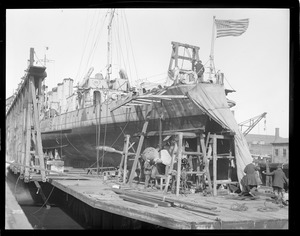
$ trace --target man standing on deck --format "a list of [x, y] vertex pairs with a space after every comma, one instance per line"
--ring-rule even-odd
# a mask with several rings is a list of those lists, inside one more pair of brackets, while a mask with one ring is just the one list
[[278, 200], [282, 200], [283, 196], [284, 192], [283, 194], [284, 185], [286, 182], [287, 186], [289, 181], [282, 169], [282, 164], [279, 164], [276, 170], [273, 171], [269, 173], [264, 172], [266, 171], [261, 172], [266, 175], [273, 176], [273, 186], [272, 184], [273, 190]]
[[204, 71], [205, 69], [203, 65], [201, 60], [198, 60], [195, 65], [195, 71], [197, 75], [198, 84], [199, 83], [204, 81], [203, 78]]

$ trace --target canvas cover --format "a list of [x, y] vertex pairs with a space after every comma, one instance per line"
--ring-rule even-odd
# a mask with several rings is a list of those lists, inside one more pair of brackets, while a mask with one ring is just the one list
[[228, 105], [223, 85], [217, 84], [204, 83], [200, 83], [188, 92], [188, 96], [204, 111], [213, 119], [225, 129], [229, 130], [235, 133], [234, 137], [235, 145], [235, 155], [236, 159], [238, 180], [240, 181], [244, 175], [244, 169], [246, 165], [252, 162], [252, 157], [248, 148], [246, 140], [244, 136], [240, 130], [236, 121]]

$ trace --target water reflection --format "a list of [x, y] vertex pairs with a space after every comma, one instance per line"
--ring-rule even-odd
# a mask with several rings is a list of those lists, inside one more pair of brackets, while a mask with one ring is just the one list
[[21, 206], [29, 221], [32, 225], [34, 229], [83, 229], [83, 227], [81, 226], [69, 216], [60, 208], [56, 206], [52, 206], [49, 210], [44, 206]]
[[[65, 212], [59, 206], [53, 205], [49, 208], [40, 202], [38, 203], [34, 200], [32, 195], [30, 193], [29, 188], [33, 188], [29, 184], [25, 184], [23, 180], [20, 179], [10, 171], [6, 169], [6, 181], [10, 189], [14, 195], [25, 214], [28, 220], [34, 229], [85, 229], [74, 220]], [[35, 186], [32, 192], [37, 191]]]

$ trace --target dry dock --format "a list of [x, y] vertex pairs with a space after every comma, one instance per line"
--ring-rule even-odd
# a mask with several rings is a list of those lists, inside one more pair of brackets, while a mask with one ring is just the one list
[[[168, 193], [166, 198], [171, 198], [175, 200], [181, 200], [189, 204], [193, 203], [216, 209], [212, 211], [198, 208], [198, 212], [191, 209], [185, 209], [175, 206], [161, 206], [155, 207], [147, 206], [123, 200], [118, 193], [114, 191], [113, 185], [121, 185], [114, 180], [104, 181], [98, 178], [85, 180], [65, 179], [59, 176], [51, 178], [49, 182], [57, 188], [95, 209], [141, 221], [171, 229], [288, 229], [288, 206], [280, 207], [268, 200], [269, 197], [261, 196], [257, 199], [253, 200], [237, 200], [233, 195], [215, 196], [217, 197], [205, 196], [201, 193], [181, 195], [177, 197], [174, 194]], [[149, 189], [146, 193], [141, 186], [133, 184], [131, 188], [124, 185], [120, 188], [127, 192], [137, 192], [150, 195], [163, 196], [163, 192]], [[232, 208], [243, 205], [248, 208], [244, 211], [236, 211]]]

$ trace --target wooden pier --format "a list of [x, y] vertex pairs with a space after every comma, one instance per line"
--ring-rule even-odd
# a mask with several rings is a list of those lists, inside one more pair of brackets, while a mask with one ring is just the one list
[[[269, 197], [261, 196], [254, 200], [238, 200], [236, 196], [231, 195], [217, 196], [203, 196], [203, 193], [199, 193], [182, 195], [177, 196], [170, 193], [164, 196], [161, 190], [144, 190], [142, 185], [135, 184], [130, 188], [113, 180], [105, 181], [99, 178], [82, 180], [63, 179], [57, 176], [50, 179], [49, 182], [55, 187], [85, 203], [93, 208], [107, 212], [171, 229], [268, 229], [288, 229], [288, 206], [280, 207], [274, 203], [268, 201]], [[120, 197], [119, 191], [130, 193], [154, 196], [168, 199], [167, 203], [172, 199], [177, 203], [186, 204], [186, 209], [177, 205], [169, 206], [149, 206], [127, 201]], [[238, 211], [232, 210], [238, 206], [246, 206], [247, 210], [243, 211]], [[120, 189], [112, 188], [117, 185]], [[194, 205], [196, 207], [188, 207]]]

